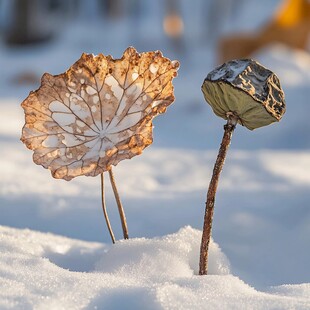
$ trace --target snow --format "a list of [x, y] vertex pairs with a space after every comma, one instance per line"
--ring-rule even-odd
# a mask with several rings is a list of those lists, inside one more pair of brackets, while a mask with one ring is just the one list
[[[251, 132], [237, 125], [221, 178], [216, 200], [210, 258], [210, 275], [203, 277], [197, 275], [199, 250], [206, 192], [222, 135], [224, 122], [215, 116], [204, 100], [200, 88], [209, 71], [216, 67], [213, 42], [202, 42], [200, 18], [192, 18], [191, 11], [199, 16], [198, 4], [182, 0], [182, 9], [186, 12], [184, 21], [187, 44], [182, 53], [161, 33], [159, 5], [143, 3], [145, 16], [132, 22], [137, 30], [133, 31], [126, 21], [116, 22], [82, 18], [77, 24], [67, 26], [57, 40], [47, 45], [17, 49], [6, 47], [0, 42], [0, 159], [0, 254], [0, 309], [245, 309], [309, 309], [310, 301], [310, 207], [310, 126], [308, 112], [308, 97], [310, 78], [310, 57], [308, 53], [273, 44], [252, 57], [277, 74], [286, 95], [287, 112], [279, 123]], [[33, 163], [32, 154], [19, 140], [25, 117], [19, 103], [39, 84], [15, 85], [12, 80], [20, 73], [30, 71], [40, 76], [45, 72], [56, 74], [63, 72], [85, 52], [111, 54], [117, 59], [128, 45], [134, 45], [139, 52], [161, 49], [165, 57], [181, 60], [178, 76], [174, 81], [176, 102], [165, 113], [154, 121], [154, 143], [139, 156], [119, 164], [113, 171], [127, 216], [130, 240], [118, 242], [112, 246], [104, 222], [100, 202], [100, 178], [80, 177], [69, 182], [53, 179], [49, 171]], [[250, 0], [226, 24], [232, 23], [229, 31], [242, 28], [241, 23], [248, 23], [250, 30], [271, 15], [267, 0], [258, 1]], [[106, 181], [107, 207], [116, 237], [121, 240], [121, 228], [112, 190]], [[255, 15], [248, 13], [255, 4]], [[53, 138], [45, 143], [54, 143]], [[82, 120], [86, 112], [81, 111]]]
[[170, 309], [204, 309], [207, 304], [210, 309], [307, 309], [310, 301], [310, 284], [283, 286], [276, 287], [264, 292], [256, 290], [229, 273], [229, 262], [217, 244], [212, 241], [210, 249], [210, 275], [205, 277], [197, 276], [198, 264], [197, 265], [200, 232], [188, 226], [181, 229], [176, 233], [158, 238], [135, 238], [128, 241], [119, 241], [113, 247], [99, 243], [80, 241], [50, 234], [0, 226], [0, 247], [3, 254], [0, 258], [0, 272], [2, 285], [0, 307], [4, 309], [55, 309]]

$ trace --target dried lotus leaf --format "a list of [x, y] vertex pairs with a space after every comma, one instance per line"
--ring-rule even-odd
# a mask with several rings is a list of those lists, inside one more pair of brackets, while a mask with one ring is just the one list
[[109, 169], [110, 165], [115, 165], [122, 160], [131, 158], [142, 153], [143, 149], [152, 143], [152, 119], [160, 113], [164, 113], [166, 109], [174, 100], [172, 79], [177, 76], [178, 62], [167, 59], [158, 51], [139, 54], [133, 47], [126, 49], [121, 59], [114, 59], [110, 56], [85, 54], [64, 73], [59, 75], [53, 76], [47, 73], [43, 75], [40, 88], [30, 94], [22, 103], [25, 113], [25, 124], [23, 128], [21, 140], [29, 149], [34, 150], [33, 159], [35, 163], [51, 170], [53, 177], [68, 180], [80, 175], [95, 176]]

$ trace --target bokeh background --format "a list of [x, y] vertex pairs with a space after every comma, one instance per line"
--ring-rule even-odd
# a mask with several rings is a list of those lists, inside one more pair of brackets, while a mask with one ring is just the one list
[[[173, 232], [186, 225], [201, 229], [205, 196], [213, 164], [223, 131], [224, 120], [217, 118], [204, 100], [200, 87], [206, 75], [233, 51], [240, 47], [240, 57], [254, 58], [275, 72], [279, 77], [286, 95], [287, 111], [281, 122], [252, 132], [239, 125], [235, 132], [229, 156], [223, 173], [218, 196], [213, 235], [231, 262], [233, 272], [255, 286], [286, 283], [299, 283], [309, 279], [310, 243], [310, 125], [309, 118], [310, 60], [308, 40], [310, 2], [302, 0], [285, 1], [277, 0], [97, 0], [0, 0], [0, 191], [1, 225], [45, 231], [81, 239], [108, 242], [109, 238], [104, 226], [100, 205], [99, 179], [82, 178], [68, 182], [52, 179], [49, 172], [33, 164], [30, 151], [25, 148], [19, 140], [24, 119], [20, 104], [30, 91], [39, 88], [42, 73], [58, 74], [63, 72], [80, 57], [83, 52], [96, 54], [101, 53], [119, 58], [128, 46], [133, 46], [140, 52], [160, 49], [167, 58], [180, 60], [179, 76], [174, 80], [176, 101], [165, 114], [154, 121], [154, 144], [140, 156], [119, 165], [115, 171], [126, 210], [131, 237], [164, 235]], [[112, 222], [118, 225], [118, 215], [110, 192], [108, 197]], [[121, 235], [119, 226], [116, 234]]]
[[[246, 34], [258, 43], [248, 55], [241, 53], [238, 58], [253, 57], [278, 74], [285, 90], [293, 85], [301, 88], [297, 98], [291, 98], [289, 88], [287, 92], [287, 102], [294, 102], [294, 109], [297, 110], [298, 120], [288, 112], [286, 117], [287, 121], [273, 128], [272, 136], [268, 134], [269, 128], [265, 128], [251, 134], [243, 130], [235, 137], [234, 146], [257, 148], [267, 147], [278, 148], [304, 148], [310, 146], [309, 136], [303, 136], [310, 131], [307, 113], [303, 113], [303, 107], [300, 102], [306, 101], [307, 92], [303, 90], [303, 84], [308, 81], [308, 76], [303, 74], [302, 70], [307, 70], [309, 65], [308, 51], [298, 48], [302, 53], [289, 53], [293, 47], [281, 41], [281, 36], [287, 36], [285, 26], [282, 34], [274, 35], [264, 43], [259, 34], [274, 21], [278, 12], [282, 11], [283, 4], [290, 3], [309, 2], [304, 0], [288, 1], [272, 0], [250, 1], [236, 0], [202, 1], [170, 0], [150, 1], [132, 0], [100, 1], [91, 0], [86, 2], [74, 0], [62, 1], [42, 0], [11, 1], [1, 0], [0, 8], [1, 43], [0, 47], [1, 83], [0, 95], [7, 98], [14, 97], [25, 98], [30, 90], [38, 87], [41, 75], [45, 72], [58, 74], [79, 58], [82, 52], [110, 54], [117, 58], [121, 56], [126, 47], [132, 45], [139, 51], [155, 50], [160, 49], [166, 57], [181, 60], [180, 77], [175, 83], [178, 104], [173, 107], [168, 120], [162, 127], [165, 132], [170, 131], [176, 132], [171, 137], [163, 140], [159, 137], [155, 141], [158, 145], [173, 146], [183, 145], [185, 138], [187, 147], [198, 148], [216, 147], [218, 143], [217, 133], [222, 121], [210, 115], [206, 106], [200, 92], [200, 86], [207, 73], [220, 63], [224, 52], [233, 49], [239, 42], [223, 45], [224, 38]], [[196, 122], [189, 122], [175, 115], [179, 112], [196, 118]], [[192, 139], [202, 133], [215, 139]], [[301, 31], [297, 29], [289, 34], [294, 38]], [[246, 47], [254, 43], [247, 41], [242, 43]], [[274, 29], [267, 29], [269, 34]], [[293, 7], [292, 14], [296, 14]]]

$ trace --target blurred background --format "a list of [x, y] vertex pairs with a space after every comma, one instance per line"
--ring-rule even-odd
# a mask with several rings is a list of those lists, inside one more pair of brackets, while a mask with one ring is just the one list
[[[250, 135], [243, 129], [233, 143], [238, 147], [257, 148], [265, 147], [280, 148], [304, 148], [310, 146], [309, 136], [310, 126], [301, 101], [306, 100], [309, 77], [308, 37], [310, 12], [308, 0], [246, 0], [165, 0], [153, 1], [131, 0], [66, 0], [0, 0], [0, 66], [1, 70], [0, 83], [0, 97], [17, 98], [21, 100], [27, 96], [29, 91], [38, 87], [41, 75], [45, 72], [56, 74], [63, 72], [80, 57], [82, 52], [111, 54], [116, 58], [120, 57], [127, 46], [133, 45], [138, 51], [161, 50], [166, 57], [179, 60], [181, 64], [178, 78], [175, 82], [177, 103], [167, 117], [171, 120], [160, 126], [164, 132], [170, 131], [175, 134], [156, 139], [158, 145], [183, 146], [185, 138], [187, 147], [200, 148], [216, 147], [219, 141], [216, 135], [222, 122], [211, 114], [201, 94], [200, 87], [208, 72], [216, 66], [229, 59], [252, 57], [276, 72], [279, 76], [287, 95], [287, 102], [294, 102], [295, 114], [287, 113], [286, 121], [274, 127], [271, 135], [266, 134], [270, 129], [264, 128]], [[293, 86], [301, 89], [292, 99], [290, 90]], [[216, 137], [213, 139], [207, 139], [200, 140], [205, 136]], [[189, 122], [187, 117], [194, 117], [194, 121]], [[192, 136], [202, 135], [197, 139]]]
[[[104, 225], [100, 207], [99, 179], [82, 177], [70, 182], [52, 179], [50, 172], [32, 163], [31, 153], [19, 140], [25, 117], [20, 104], [28, 95], [30, 91], [39, 88], [42, 73], [60, 74], [69, 68], [83, 53], [104, 54], [119, 58], [128, 46], [133, 46], [140, 52], [160, 49], [165, 57], [180, 61], [179, 75], [174, 81], [176, 101], [165, 113], [154, 120], [154, 143], [143, 154], [121, 164], [115, 171], [127, 214], [130, 236], [154, 236], [174, 232], [186, 224], [201, 229], [205, 195], [216, 154], [223, 132], [224, 121], [214, 115], [202, 96], [201, 85], [208, 72], [228, 59], [251, 57], [275, 72], [279, 77], [286, 96], [287, 110], [281, 122], [251, 132], [240, 125], [236, 128], [219, 191], [214, 226], [214, 237], [230, 260], [234, 271], [244, 279], [257, 285], [289, 283], [300, 283], [309, 277], [310, 250], [306, 247], [310, 242], [310, 195], [310, 123], [309, 119], [310, 63], [309, 47], [310, 1], [305, 0], [67, 0], [0, 0], [0, 158], [0, 189], [1, 225], [47, 231], [85, 240], [108, 241], [109, 237]], [[111, 220], [119, 225], [116, 209], [111, 214]], [[108, 204], [114, 206], [111, 191], [108, 197]]]

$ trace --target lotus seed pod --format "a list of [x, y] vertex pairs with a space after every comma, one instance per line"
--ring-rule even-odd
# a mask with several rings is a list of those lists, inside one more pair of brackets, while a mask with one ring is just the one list
[[204, 81], [202, 86], [202, 90], [205, 98], [212, 108], [215, 114], [225, 119], [232, 114], [237, 115], [239, 123], [251, 130], [268, 125], [274, 122], [280, 121], [286, 109], [284, 94], [278, 78], [274, 73], [253, 60], [249, 59], [244, 59], [240, 60], [234, 60], [227, 62], [210, 72]]

